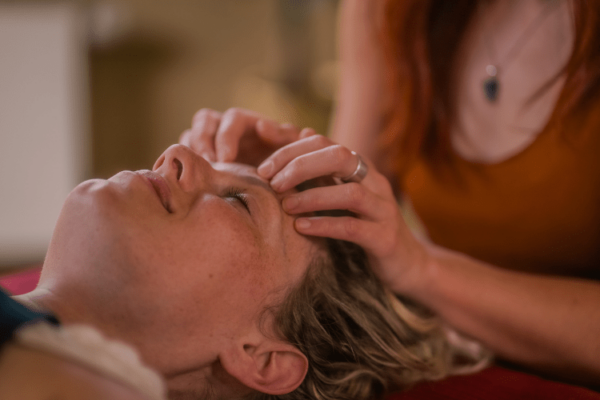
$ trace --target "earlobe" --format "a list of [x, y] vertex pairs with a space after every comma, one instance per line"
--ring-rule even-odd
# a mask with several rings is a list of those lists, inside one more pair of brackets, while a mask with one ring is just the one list
[[308, 361], [305, 355], [293, 345], [273, 339], [263, 338], [260, 344], [240, 344], [229, 349], [220, 355], [220, 363], [228, 373], [249, 388], [264, 393], [274, 395], [282, 395], [294, 391], [303, 381], [308, 369]]

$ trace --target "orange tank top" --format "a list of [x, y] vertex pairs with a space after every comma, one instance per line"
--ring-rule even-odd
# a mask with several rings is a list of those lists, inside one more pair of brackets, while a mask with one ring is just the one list
[[409, 197], [431, 240], [444, 247], [462, 252], [479, 259], [508, 269], [595, 278], [600, 278], [600, 101], [589, 112], [583, 113], [564, 126], [567, 132], [549, 124], [527, 148], [515, 156], [496, 164], [481, 164], [467, 161], [453, 153], [452, 175], [436, 173], [429, 162], [422, 158], [415, 162], [401, 180], [402, 192]]

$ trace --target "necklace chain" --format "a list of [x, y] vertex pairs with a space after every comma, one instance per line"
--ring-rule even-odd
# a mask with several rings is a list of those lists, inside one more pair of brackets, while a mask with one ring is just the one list
[[555, 0], [548, 0], [547, 4], [534, 20], [530, 23], [517, 39], [513, 45], [509, 49], [506, 55], [502, 61], [496, 61], [494, 48], [492, 46], [488, 36], [484, 34], [485, 46], [488, 52], [488, 55], [492, 63], [486, 66], [486, 72], [489, 77], [484, 82], [483, 87], [486, 98], [491, 102], [495, 102], [498, 96], [500, 87], [499, 77], [500, 71], [505, 72], [508, 67], [534, 33], [542, 24], [550, 13], [556, 8], [549, 6], [559, 2]]

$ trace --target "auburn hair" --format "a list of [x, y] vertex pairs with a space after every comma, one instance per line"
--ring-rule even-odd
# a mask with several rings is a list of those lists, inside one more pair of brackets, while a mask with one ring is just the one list
[[[412, 162], [418, 157], [425, 157], [439, 165], [450, 162], [451, 147], [449, 133], [455, 113], [452, 104], [452, 67], [457, 49], [469, 24], [476, 16], [478, 3], [491, 0], [381, 0], [379, 36], [386, 62], [386, 71], [389, 81], [385, 113], [386, 123], [378, 144], [383, 157], [381, 168], [396, 179], [396, 183]], [[600, 83], [600, 2], [592, 0], [572, 0], [575, 32], [575, 40], [572, 55], [564, 68], [557, 77], [565, 73], [566, 81], [549, 123], [554, 124], [564, 123], [576, 112], [586, 109], [589, 103], [597, 96]]]

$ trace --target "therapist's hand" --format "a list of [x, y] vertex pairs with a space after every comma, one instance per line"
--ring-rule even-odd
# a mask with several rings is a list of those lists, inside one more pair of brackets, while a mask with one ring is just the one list
[[[369, 169], [365, 178], [359, 183], [354, 182], [314, 188], [286, 196], [282, 201], [282, 207], [288, 214], [295, 215], [324, 210], [349, 210], [354, 216], [331, 217], [327, 216], [302, 216], [296, 219], [295, 228], [301, 234], [345, 240], [358, 244], [368, 253], [372, 267], [384, 284], [397, 293], [404, 293], [422, 280], [428, 255], [425, 246], [413, 236], [403, 220], [389, 181], [377, 171], [372, 162], [363, 158]], [[282, 193], [308, 180], [324, 176], [338, 178], [349, 177], [357, 169], [358, 159], [350, 150], [320, 135], [310, 134], [304, 130], [303, 138], [278, 150], [264, 161], [258, 169], [259, 175], [270, 180], [272, 188], [277, 192]]]
[[275, 150], [298, 139], [300, 130], [291, 124], [280, 124], [253, 111], [237, 108], [231, 108], [222, 113], [214, 110], [205, 108], [198, 111], [193, 118], [191, 128], [183, 132], [179, 139], [180, 143], [189, 147], [210, 162], [238, 162], [256, 166]]

